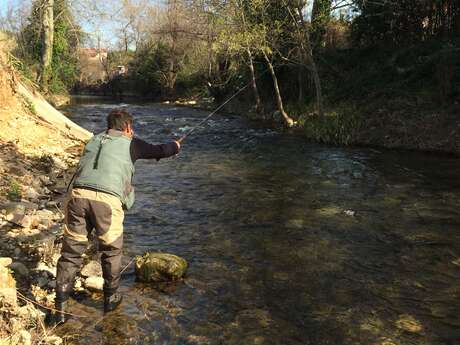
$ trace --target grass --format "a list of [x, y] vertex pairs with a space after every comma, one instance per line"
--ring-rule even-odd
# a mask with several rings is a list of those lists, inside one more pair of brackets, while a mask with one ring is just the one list
[[22, 196], [22, 189], [20, 185], [15, 181], [13, 181], [15, 180], [11, 181], [7, 191], [7, 198], [12, 201], [17, 201], [21, 200]]
[[23, 97], [23, 102], [25, 107], [29, 112], [31, 114], [36, 116], [37, 114], [36, 108], [35, 107], [31, 100], [26, 97]]
[[302, 127], [307, 138], [316, 142], [338, 145], [351, 145], [357, 143], [357, 136], [362, 126], [362, 121], [357, 112], [345, 110], [340, 110], [338, 111], [330, 112], [321, 117], [317, 115], [311, 115], [307, 117], [300, 117], [299, 122]]

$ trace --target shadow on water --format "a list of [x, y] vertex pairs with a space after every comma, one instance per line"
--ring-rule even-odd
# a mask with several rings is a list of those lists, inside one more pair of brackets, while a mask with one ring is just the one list
[[[158, 162], [142, 161], [136, 164], [137, 205], [126, 215], [125, 238], [125, 261], [147, 250], [168, 251], [185, 257], [191, 265], [184, 282], [152, 286], [135, 282], [132, 270], [124, 275], [122, 288], [125, 298], [122, 308], [112, 315], [102, 317], [101, 302], [74, 303], [73, 309], [91, 308], [94, 319], [89, 322], [79, 320], [71, 327], [77, 335], [71, 342], [78, 344], [339, 344], [458, 344], [460, 340], [459, 296], [460, 261], [459, 222], [460, 205], [459, 160], [419, 154], [360, 149], [333, 148], [305, 143], [299, 138], [282, 135], [267, 129], [252, 127], [239, 117], [217, 117], [187, 140], [179, 157]], [[168, 140], [199, 122], [206, 114], [197, 110], [152, 104], [127, 106], [136, 118], [135, 132], [152, 143]], [[68, 108], [73, 120], [93, 131], [102, 130], [111, 104], [86, 104]]]

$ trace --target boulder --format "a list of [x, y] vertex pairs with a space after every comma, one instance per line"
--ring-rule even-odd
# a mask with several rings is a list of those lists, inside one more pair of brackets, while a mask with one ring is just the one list
[[6, 267], [10, 265], [11, 265], [12, 261], [12, 259], [8, 257], [3, 257], [1, 258], [0, 259], [0, 267]]
[[[10, 305], [15, 306], [17, 302], [16, 286], [16, 282], [11, 274], [9, 269], [4, 266], [0, 266], [0, 300]], [[3, 265], [7, 263], [12, 259], [6, 258], [2, 258]]]
[[101, 277], [102, 275], [102, 269], [101, 264], [97, 261], [93, 260], [91, 261], [83, 267], [80, 274], [84, 277], [96, 276]]
[[31, 186], [27, 188], [24, 193], [24, 197], [28, 199], [35, 200], [39, 198], [40, 194]]
[[84, 282], [84, 286], [89, 290], [94, 291], [102, 291], [103, 289], [104, 279], [101, 277], [96, 276], [92, 276], [87, 278], [86, 278]]
[[25, 277], [25, 276], [29, 275], [29, 271], [28, 269], [23, 263], [19, 262], [13, 262], [9, 267], [13, 270], [15, 274]]
[[26, 208], [25, 204], [24, 204], [20, 202], [10, 202], [3, 205], [2, 206], [3, 211], [7, 220], [16, 223], [20, 222], [24, 217], [25, 216]]
[[148, 252], [141, 256], [137, 256], [136, 259], [135, 268], [136, 276], [139, 281], [148, 282], [175, 281], [180, 279], [184, 276], [188, 266], [186, 260], [175, 255], [158, 252]]

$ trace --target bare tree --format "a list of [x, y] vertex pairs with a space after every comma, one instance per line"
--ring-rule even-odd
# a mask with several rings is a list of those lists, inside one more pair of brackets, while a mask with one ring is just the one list
[[42, 62], [41, 71], [40, 83], [43, 89], [47, 92], [49, 77], [53, 55], [54, 29], [54, 0], [41, 0], [42, 19], [43, 33], [43, 45], [41, 58]]
[[[256, 111], [259, 113], [263, 113], [263, 106], [258, 89], [257, 84], [255, 71], [254, 64], [253, 54], [251, 49], [251, 45], [247, 35], [245, 35], [245, 43], [246, 47], [245, 48], [247, 53], [248, 59], [248, 65], [250, 70], [251, 76], [251, 84], [254, 94], [256, 102]], [[243, 27], [244, 32], [247, 32], [247, 24], [243, 7], [241, 1], [239, 1], [238, 6], [240, 10]]]
[[[312, 45], [310, 35], [309, 28], [305, 20], [303, 12], [307, 5], [308, 0], [296, 0], [291, 3], [287, 3], [283, 0], [288, 10], [294, 26], [295, 30], [292, 34], [297, 47], [298, 56], [294, 58], [294, 62], [300, 66], [300, 68], [306, 67], [311, 73], [315, 89], [316, 99], [316, 106], [318, 114], [322, 116], [324, 112], [323, 102], [321, 81], [316, 63], [313, 56]], [[293, 60], [291, 56], [285, 57], [288, 60]]]

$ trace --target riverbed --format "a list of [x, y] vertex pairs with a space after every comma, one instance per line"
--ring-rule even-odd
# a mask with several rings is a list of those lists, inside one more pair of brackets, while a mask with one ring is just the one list
[[[123, 274], [121, 290], [125, 297], [120, 309], [103, 317], [101, 297], [97, 295], [72, 304], [72, 312], [89, 317], [70, 321], [57, 332], [70, 336], [68, 343], [75, 344], [284, 344], [288, 345], [353, 344], [460, 344], [460, 160], [419, 153], [357, 148], [341, 148], [308, 143], [301, 137], [274, 131], [235, 115], [218, 115], [196, 131], [183, 144], [182, 152], [176, 157], [157, 161], [140, 161], [136, 163], [135, 187], [138, 199], [133, 209], [126, 214], [124, 264], [145, 251], [164, 251], [184, 257], [190, 264], [185, 281], [169, 284], [145, 284], [136, 282], [132, 266]], [[123, 104], [135, 116], [135, 135], [150, 142], [165, 142], [178, 137], [205, 117], [207, 113], [201, 110], [158, 104]], [[89, 101], [70, 106], [66, 110], [73, 121], [95, 133], [104, 130], [106, 113], [119, 104]]]

